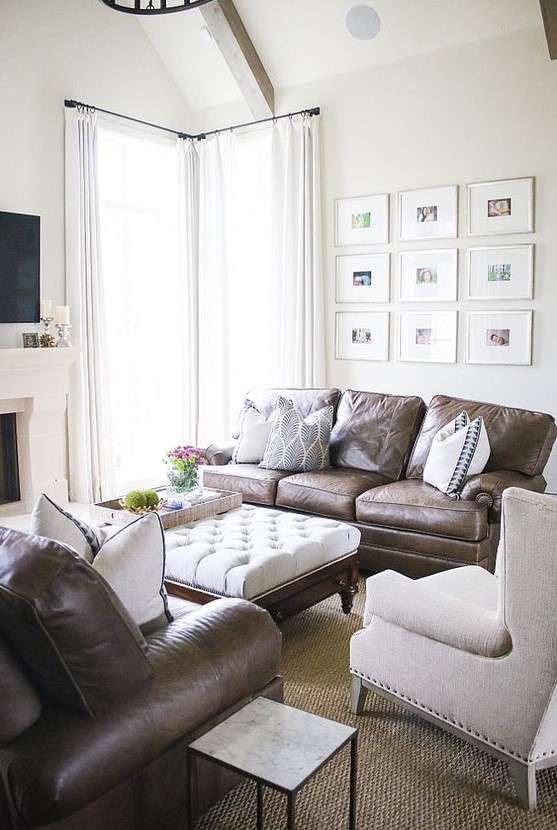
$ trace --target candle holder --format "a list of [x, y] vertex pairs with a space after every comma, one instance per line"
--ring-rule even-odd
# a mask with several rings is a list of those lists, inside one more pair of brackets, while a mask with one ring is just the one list
[[59, 335], [59, 339], [56, 345], [57, 347], [66, 348], [70, 347], [71, 343], [69, 341], [70, 332], [71, 328], [72, 328], [70, 324], [62, 323], [61, 324], [57, 323], [56, 326]]
[[51, 335], [50, 326], [54, 318], [50, 316], [46, 316], [48, 317], [41, 317], [41, 321], [43, 322], [45, 331], [43, 332], [46, 334]]

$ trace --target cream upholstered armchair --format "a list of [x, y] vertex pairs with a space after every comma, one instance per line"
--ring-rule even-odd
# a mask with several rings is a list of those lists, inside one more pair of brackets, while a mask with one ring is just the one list
[[501, 541], [499, 545], [496, 576], [477, 566], [465, 566], [414, 581], [393, 571], [385, 571], [368, 578], [364, 628], [351, 637], [352, 710], [357, 714], [362, 713], [369, 688], [502, 759], [508, 766], [521, 805], [532, 810], [536, 805], [536, 770], [557, 764], [557, 498], [512, 487], [504, 491]]

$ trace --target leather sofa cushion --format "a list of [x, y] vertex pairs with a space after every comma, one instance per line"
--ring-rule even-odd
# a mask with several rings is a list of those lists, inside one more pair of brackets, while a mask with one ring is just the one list
[[372, 472], [340, 468], [332, 470], [313, 471], [306, 473], [292, 474], [280, 481], [277, 489], [276, 506], [287, 508], [303, 512], [351, 521], [355, 520], [355, 499], [361, 493], [386, 481], [385, 476]]
[[0, 527], [0, 627], [9, 646], [26, 667], [37, 689], [45, 695], [80, 712], [94, 717], [102, 714], [135, 692], [152, 674], [144, 638], [124, 607], [101, 576], [78, 554], [51, 540]]
[[541, 474], [549, 457], [557, 432], [554, 418], [547, 414], [493, 404], [439, 395], [435, 395], [430, 402], [418, 437], [408, 464], [407, 478], [421, 478], [435, 433], [465, 410], [472, 420], [482, 415], [486, 427], [491, 449], [491, 454], [484, 471], [513, 470], [532, 476]]
[[[268, 388], [264, 389], [254, 389], [246, 392], [246, 398], [254, 404], [259, 412], [268, 417], [274, 410], [280, 396], [292, 401], [294, 407], [301, 417], [304, 418], [311, 413], [330, 405], [335, 413], [341, 396], [341, 391], [336, 388]], [[237, 438], [239, 434], [237, 425], [232, 437]], [[240, 416], [244, 413], [243, 408]]]
[[330, 455], [333, 466], [353, 468], [378, 473], [387, 481], [395, 481], [402, 477], [425, 411], [425, 404], [420, 397], [412, 396], [407, 397], [377, 393], [346, 390], [342, 395], [338, 408], [336, 422], [331, 435]]
[[455, 500], [428, 484], [420, 480], [407, 480], [387, 484], [364, 493], [356, 499], [356, 520], [380, 527], [476, 542], [485, 538], [488, 533], [488, 509], [486, 505], [464, 500]]
[[[40, 717], [42, 708], [41, 703], [33, 687], [4, 643], [0, 640], [0, 700], [2, 704], [0, 708], [0, 747], [8, 743], [31, 726]], [[6, 706], [6, 701], [11, 702]]]
[[203, 483], [205, 487], [223, 489], [241, 493], [244, 500], [253, 503], [263, 505], [274, 505], [276, 497], [278, 483], [283, 477], [291, 475], [290, 471], [260, 468], [257, 464], [229, 464], [221, 466], [213, 466], [207, 465], [203, 467]]

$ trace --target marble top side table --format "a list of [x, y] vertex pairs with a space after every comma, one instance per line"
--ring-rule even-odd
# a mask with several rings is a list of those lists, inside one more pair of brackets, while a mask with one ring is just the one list
[[[304, 784], [332, 757], [349, 743], [351, 747], [350, 764], [350, 787], [349, 830], [355, 830], [357, 755], [357, 729], [328, 719], [323, 718], [260, 696], [189, 745], [187, 752], [208, 759], [255, 781], [257, 785], [257, 829], [263, 830], [263, 785], [269, 786], [288, 795], [287, 816], [287, 830], [295, 829], [295, 796]], [[192, 807], [193, 764], [190, 765], [189, 829], [193, 830]]]

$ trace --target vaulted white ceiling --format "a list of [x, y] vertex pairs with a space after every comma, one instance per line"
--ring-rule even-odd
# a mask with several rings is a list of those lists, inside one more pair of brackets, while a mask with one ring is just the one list
[[[381, 18], [381, 30], [373, 40], [360, 41], [349, 34], [345, 22], [347, 12], [363, 0], [235, 0], [235, 5], [275, 89], [280, 90], [337, 75], [357, 71], [418, 55], [484, 41], [527, 29], [538, 29], [543, 37], [543, 25], [538, 0], [369, 0]], [[241, 94], [216, 44], [208, 35], [199, 9], [190, 10], [149, 18], [130, 18], [130, 25], [141, 25], [193, 111], [241, 101]]]

